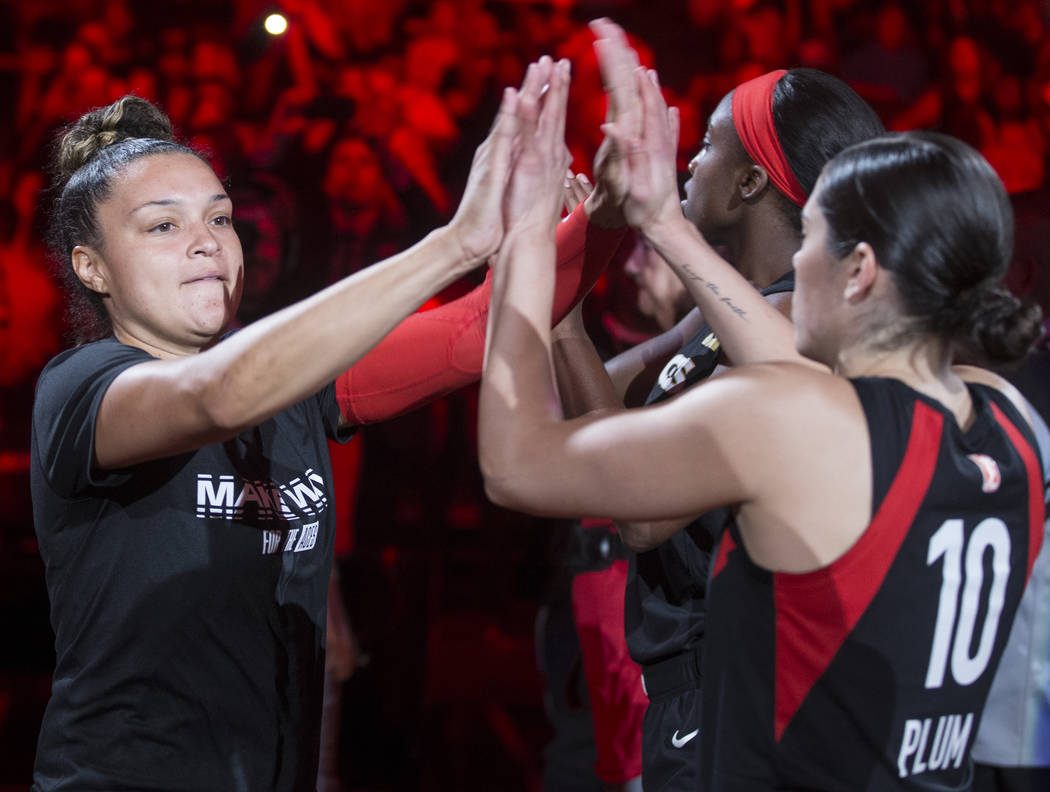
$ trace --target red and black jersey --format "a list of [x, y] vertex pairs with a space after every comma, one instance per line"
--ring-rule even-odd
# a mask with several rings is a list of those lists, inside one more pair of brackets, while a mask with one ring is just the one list
[[991, 387], [969, 386], [977, 417], [965, 432], [942, 405], [893, 379], [858, 379], [853, 382], [868, 421], [873, 466], [873, 516], [864, 533], [848, 551], [828, 566], [803, 574], [772, 572], [750, 561], [735, 525], [724, 535], [711, 571], [704, 677], [718, 683], [704, 688], [701, 765], [707, 790], [817, 789], [826, 790], [968, 789], [973, 778], [969, 752], [988, 692], [1044, 530], [1043, 475], [1032, 431], [1010, 401]]

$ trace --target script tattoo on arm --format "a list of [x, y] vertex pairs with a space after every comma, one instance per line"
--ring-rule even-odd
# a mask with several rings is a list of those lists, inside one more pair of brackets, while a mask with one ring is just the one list
[[688, 265], [684, 265], [683, 270], [689, 278], [703, 285], [710, 291], [735, 314], [746, 321], [747, 319], [747, 314], [746, 310], [734, 304], [731, 298], [727, 296], [722, 296], [719, 286], [715, 283], [707, 280], [694, 272]]

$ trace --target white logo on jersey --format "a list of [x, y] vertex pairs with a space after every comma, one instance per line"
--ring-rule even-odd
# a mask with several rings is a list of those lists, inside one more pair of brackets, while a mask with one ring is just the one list
[[681, 354], [676, 354], [667, 364], [660, 374], [658, 381], [659, 386], [665, 391], [670, 391], [676, 386], [684, 382], [686, 374], [695, 368], [695, 364], [691, 358]]
[[[197, 474], [196, 514], [199, 519], [219, 518], [257, 523], [285, 523], [318, 516], [326, 510], [328, 505], [323, 476], [308, 468], [301, 476], [294, 478], [286, 484], [272, 481], [252, 481], [228, 475]], [[272, 554], [284, 551], [301, 552], [312, 549], [316, 545], [319, 523], [315, 521], [300, 527], [264, 530], [262, 534], [262, 554]]]
[[286, 533], [279, 530], [263, 530], [263, 554], [275, 554], [281, 552], [301, 552], [313, 549], [316, 544], [320, 522], [314, 522], [304, 525], [300, 528], [290, 528]]
[[983, 454], [971, 454], [967, 457], [977, 466], [981, 473], [982, 477], [982, 491], [986, 493], [991, 493], [998, 490], [1002, 481], [999, 467], [996, 461], [992, 458]]
[[[936, 728], [930, 741], [933, 718], [917, 719], [908, 719], [905, 724], [903, 737], [898, 758], [898, 770], [901, 778], [926, 772], [930, 772], [948, 768], [950, 764], [959, 769], [961, 765], [974, 721], [974, 713], [966, 713], [965, 717], [961, 714], [942, 715], [937, 720]], [[911, 758], [911, 767], [907, 766]]]
[[698, 729], [696, 729], [680, 737], [677, 729], [671, 739], [672, 745], [676, 748], [681, 748], [698, 735]]
[[324, 478], [309, 468], [301, 477], [297, 477], [286, 483], [240, 480], [231, 475], [198, 474], [197, 481], [196, 513], [199, 518], [215, 517], [238, 520], [244, 518], [247, 509], [250, 516], [262, 521], [288, 521], [321, 514], [327, 507], [327, 498], [324, 488]]

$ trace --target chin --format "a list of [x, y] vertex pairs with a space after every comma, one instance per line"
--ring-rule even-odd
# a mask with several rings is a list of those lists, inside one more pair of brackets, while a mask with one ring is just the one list
[[193, 331], [202, 338], [209, 339], [213, 342], [229, 329], [233, 323], [235, 315], [225, 309], [193, 317]]

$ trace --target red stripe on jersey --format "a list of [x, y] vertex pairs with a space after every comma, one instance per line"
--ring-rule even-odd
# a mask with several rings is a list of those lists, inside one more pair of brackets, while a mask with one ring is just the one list
[[909, 530], [928, 489], [938, 458], [944, 418], [943, 414], [916, 400], [906, 450], [900, 467], [884, 499], [871, 522], [851, 548], [826, 567], [800, 574], [778, 572], [773, 575], [775, 618], [775, 738], [779, 742], [786, 727], [877, 593]]
[[736, 548], [736, 545], [729, 530], [724, 530], [710, 578], [713, 580], [722, 570], [726, 566], [728, 555], [732, 550]]
[[1034, 562], [1039, 552], [1044, 534], [1045, 508], [1039, 462], [1033, 449], [1018, 429], [995, 403], [991, 403], [992, 412], [1023, 460], [1028, 478], [1029, 537], [1026, 581], [1030, 578]]

